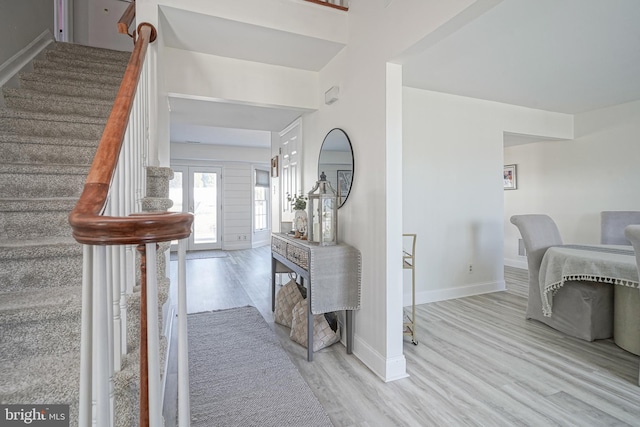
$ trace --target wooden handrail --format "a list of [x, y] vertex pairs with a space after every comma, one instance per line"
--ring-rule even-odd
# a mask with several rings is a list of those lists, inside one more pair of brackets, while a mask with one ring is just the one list
[[156, 30], [151, 24], [141, 23], [137, 29], [138, 37], [95, 156], [81, 196], [69, 217], [73, 237], [80, 243], [94, 245], [140, 244], [167, 241], [184, 238], [190, 235], [194, 215], [187, 213], [170, 213], [166, 212], [135, 214], [125, 217], [102, 216], [107, 200], [108, 193], [121, 149], [148, 44], [156, 39]]
[[348, 7], [333, 4], [326, 2], [328, 1], [316, 0], [306, 0], [306, 1], [317, 4], [337, 9], [345, 11], [349, 11]]
[[118, 22], [117, 24], [118, 32], [122, 34], [126, 34], [132, 37], [134, 35], [129, 33], [129, 28], [134, 20], [135, 18], [135, 0], [133, 0], [129, 5]]

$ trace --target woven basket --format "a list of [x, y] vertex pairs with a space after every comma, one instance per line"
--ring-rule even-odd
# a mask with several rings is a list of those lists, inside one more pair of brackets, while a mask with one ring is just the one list
[[304, 300], [302, 295], [295, 280], [292, 279], [279, 290], [276, 299], [276, 304], [274, 317], [274, 321], [277, 323], [292, 328], [293, 309], [299, 302]]
[[[338, 326], [335, 331], [333, 331], [326, 319], [324, 314], [314, 315], [313, 351], [315, 352], [336, 343], [340, 340], [340, 331]], [[293, 316], [290, 337], [291, 339], [305, 347], [308, 347], [307, 328], [307, 317], [308, 309], [306, 300], [301, 300], [293, 309]]]

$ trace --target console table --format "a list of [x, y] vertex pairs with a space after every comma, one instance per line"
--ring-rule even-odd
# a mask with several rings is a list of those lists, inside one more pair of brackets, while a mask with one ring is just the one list
[[313, 315], [345, 310], [346, 347], [348, 355], [352, 353], [353, 337], [353, 311], [360, 308], [361, 261], [361, 255], [359, 250], [349, 245], [341, 244], [330, 246], [322, 246], [281, 233], [273, 233], [272, 238], [272, 311], [275, 311], [275, 296], [276, 292], [275, 277], [276, 273], [293, 271], [301, 277], [301, 284], [306, 286], [307, 294], [308, 317], [307, 322], [308, 342], [308, 361], [313, 361]]

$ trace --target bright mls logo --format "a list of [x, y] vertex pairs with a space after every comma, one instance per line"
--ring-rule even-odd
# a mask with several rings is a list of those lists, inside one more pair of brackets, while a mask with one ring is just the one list
[[25, 425], [40, 427], [69, 427], [69, 405], [0, 405], [0, 427], [26, 426]]

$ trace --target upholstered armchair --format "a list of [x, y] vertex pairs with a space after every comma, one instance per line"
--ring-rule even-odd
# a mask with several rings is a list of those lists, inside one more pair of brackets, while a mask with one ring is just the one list
[[601, 211], [601, 244], [622, 245], [630, 245], [629, 241], [625, 236], [625, 228], [629, 225], [636, 224], [640, 224], [640, 211]]
[[[640, 290], [633, 288], [621, 286], [615, 286], [614, 291], [614, 339], [617, 345], [633, 354], [640, 355], [640, 312], [638, 308], [640, 304]], [[631, 225], [640, 224], [640, 211], [602, 211], [601, 216], [601, 244], [632, 245], [626, 234], [626, 228]], [[638, 255], [638, 248], [635, 248], [636, 258]]]
[[568, 281], [555, 293], [553, 301], [554, 308], [552, 317], [545, 317], [542, 310], [542, 304], [539, 281], [540, 266], [544, 255], [549, 247], [556, 245], [562, 245], [562, 238], [554, 221], [548, 215], [529, 214], [531, 215], [513, 215], [510, 220], [520, 231], [526, 249], [529, 277], [529, 288], [526, 315], [526, 319], [534, 319], [568, 335], [589, 341], [600, 339], [610, 338], [613, 333], [613, 286], [593, 282], [579, 281]]
[[[633, 247], [635, 252], [636, 258], [636, 262], [640, 273], [640, 225], [630, 225], [625, 228], [625, 237], [629, 240]], [[640, 371], [639, 373], [639, 377], [638, 382], [640, 386]], [[635, 327], [637, 330], [638, 326], [636, 323]], [[640, 290], [636, 290], [636, 292], [640, 292]]]

